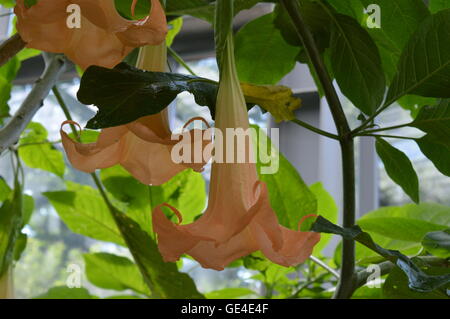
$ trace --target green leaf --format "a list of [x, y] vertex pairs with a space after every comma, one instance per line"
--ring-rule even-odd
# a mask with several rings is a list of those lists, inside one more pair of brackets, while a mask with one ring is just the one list
[[[316, 44], [321, 52], [329, 46], [330, 37], [331, 33], [330, 28], [330, 20], [323, 8], [319, 3], [308, 0], [300, 0], [300, 2], [302, 13], [305, 23], [309, 28], [315, 40]], [[301, 47], [302, 43], [289, 15], [289, 14], [283, 6], [279, 5], [275, 7], [274, 15], [275, 13], [274, 22], [275, 27], [279, 29], [284, 39], [288, 44]]]
[[183, 223], [191, 223], [197, 215], [201, 214], [206, 204], [206, 200], [205, 183], [201, 175], [191, 170], [185, 170], [174, 177], [169, 181], [159, 186], [149, 186], [142, 184], [132, 177], [129, 173], [119, 166], [115, 166], [101, 171], [102, 182], [111, 194], [118, 200], [126, 204], [122, 209], [129, 217], [133, 219], [146, 231], [152, 235], [152, 230], [151, 213], [152, 207], [166, 203], [178, 208], [183, 214]]
[[[445, 206], [433, 203], [422, 203], [420, 204], [410, 204], [402, 206], [398, 206], [384, 207], [376, 210], [365, 215], [358, 220], [358, 224], [366, 231], [372, 232], [376, 232], [382, 235], [401, 240], [406, 240], [420, 243], [423, 237], [427, 233], [436, 230], [441, 230], [447, 228], [450, 223], [450, 207]], [[413, 225], [417, 225], [412, 227], [418, 227], [422, 229], [409, 230], [399, 224], [403, 222], [409, 222]], [[385, 220], [393, 218], [392, 226], [386, 225], [377, 221], [381, 219]]]
[[61, 178], [64, 176], [65, 166], [63, 154], [58, 150], [54, 148], [51, 144], [47, 143], [47, 130], [39, 123], [32, 122], [27, 127], [22, 134], [19, 147], [19, 155], [20, 157], [26, 165], [32, 168], [39, 169], [53, 173]]
[[[401, 206], [384, 207], [369, 213], [359, 219], [358, 223], [364, 231], [370, 232], [374, 241], [384, 248], [398, 250], [407, 255], [414, 255], [418, 254], [422, 247], [421, 240], [426, 233], [436, 230], [446, 229], [450, 223], [450, 207], [432, 203], [422, 203], [418, 205], [412, 204]], [[374, 252], [361, 245], [358, 244], [356, 248], [357, 261], [362, 264], [371, 263], [370, 259], [375, 256]]]
[[254, 20], [250, 22], [240, 29], [235, 38], [235, 46], [236, 64], [240, 81], [255, 84], [276, 84], [295, 67], [296, 59], [300, 49], [285, 42], [281, 33], [276, 27], [274, 23], [275, 13], [270, 13]]
[[421, 109], [419, 113], [415, 119], [411, 124], [411, 126], [415, 127], [427, 133], [437, 142], [444, 143], [450, 147], [450, 99], [446, 99], [441, 101], [438, 105], [434, 106], [426, 106]]
[[384, 72], [382, 72], [381, 59], [377, 47], [370, 36], [367, 31], [360, 26], [357, 21], [347, 16], [339, 14], [333, 14], [327, 9], [330, 18], [334, 21], [330, 47], [331, 49], [331, 61], [334, 75], [341, 90], [357, 108], [366, 114], [373, 114], [383, 100], [386, 85]]
[[450, 207], [432, 203], [422, 203], [420, 204], [410, 204], [403, 206], [386, 207], [376, 210], [365, 215], [358, 220], [358, 225], [360, 225], [364, 231], [373, 232], [394, 239], [420, 243], [422, 239], [428, 232], [446, 229], [450, 223]]
[[255, 292], [247, 288], [227, 288], [223, 289], [210, 292], [205, 294], [206, 299], [236, 299], [250, 296], [251, 295], [255, 295]]
[[[363, 1], [359, 0], [349, 0], [345, 1], [337, 0], [327, 0], [327, 4], [328, 2], [337, 12], [354, 18], [358, 21], [362, 22], [362, 21], [364, 17], [364, 7], [361, 2]], [[376, 0], [374, 0], [375, 3]]]
[[17, 239], [19, 236], [23, 221], [23, 217], [22, 188], [17, 179], [15, 179], [15, 184], [14, 189], [12, 192], [4, 202], [0, 208], [0, 278], [2, 277], [12, 264], [14, 257], [14, 250]]
[[[392, 80], [397, 70], [397, 65], [404, 48], [411, 36], [415, 31], [423, 20], [430, 16], [430, 14], [422, 0], [399, 0], [395, 1], [387, 0], [360, 0], [364, 7], [364, 9], [373, 4], [379, 5], [381, 10], [381, 28], [367, 29], [379, 48], [384, 68], [389, 82]], [[363, 27], [367, 26], [367, 21], [363, 21]]]
[[70, 288], [66, 286], [62, 286], [56, 287], [51, 288], [44, 294], [35, 297], [32, 299], [98, 299], [98, 297], [91, 295], [86, 288]]
[[15, 0], [0, 0], [0, 5], [1, 5], [6, 8], [11, 8], [15, 6]]
[[99, 109], [97, 115], [88, 122], [87, 128], [97, 129], [126, 124], [141, 117], [158, 113], [167, 107], [176, 97], [179, 93], [187, 91], [193, 94], [197, 104], [214, 108], [217, 94], [217, 83], [209, 80], [181, 74], [142, 71], [123, 63], [112, 69], [103, 68], [98, 66], [91, 66], [85, 72], [81, 80], [80, 89], [77, 94], [79, 101], [85, 104], [95, 104]]
[[427, 105], [433, 105], [437, 103], [437, 99], [433, 98], [427, 98], [414, 95], [405, 95], [397, 101], [400, 106], [404, 109], [405, 109], [411, 112], [411, 116], [412, 118], [416, 118], [419, 112], [422, 108], [423, 107]]
[[[408, 286], [408, 279], [404, 272], [399, 268], [395, 267], [390, 273], [385, 282], [382, 288], [384, 298], [395, 299], [448, 299], [448, 297], [443, 290], [445, 289], [436, 290], [429, 292], [418, 292], [411, 290]], [[450, 274], [450, 270], [445, 268], [427, 267], [424, 271], [430, 275], [441, 275]]]
[[[317, 213], [334, 223], [338, 223], [338, 208], [333, 198], [327, 191], [321, 182], [311, 185], [310, 188], [311, 192], [314, 194], [317, 200]], [[322, 235], [319, 243], [314, 247], [314, 251], [320, 253], [326, 247], [332, 236], [332, 235], [326, 234]]]
[[169, 31], [166, 37], [166, 43], [167, 47], [171, 47], [175, 38], [181, 30], [183, 25], [183, 18], [181, 17], [171, 21], [169, 24]]
[[0, 202], [4, 202], [10, 195], [12, 191], [8, 184], [6, 182], [3, 177], [0, 176]]
[[421, 138], [416, 140], [416, 142], [420, 148], [422, 152], [428, 159], [432, 161], [435, 167], [443, 174], [450, 177], [450, 161], [448, 160], [450, 157], [450, 145], [441, 143], [437, 141], [430, 135], [426, 135]]
[[[188, 15], [213, 23], [215, 18], [215, 5], [214, 0], [185, 0], [181, 1], [177, 0], [167, 0], [167, 7], [166, 14], [169, 16], [173, 15], [177, 16], [182, 15]], [[240, 11], [244, 10], [249, 9], [259, 2], [276, 2], [273, 0], [264, 1], [260, 0], [234, 0], [234, 15], [238, 14]]]
[[70, 182], [68, 185], [68, 191], [63, 191], [47, 192], [43, 194], [50, 202], [57, 212], [60, 217], [64, 222], [73, 232], [99, 240], [111, 242], [124, 245], [124, 242], [120, 233], [109, 210], [99, 192], [88, 186], [81, 185]]
[[112, 208], [112, 212], [126, 243], [132, 254], [137, 265], [138, 265], [146, 283], [150, 289], [154, 298], [182, 299], [204, 298], [197, 290], [194, 281], [186, 274], [180, 273], [175, 263], [168, 263], [164, 262], [160, 254], [156, 243], [136, 222], [114, 208]]
[[390, 145], [390, 144], [381, 138], [377, 138], [376, 147], [377, 152], [383, 163], [386, 171], [390, 178], [401, 187], [410, 198], [415, 202], [419, 202], [419, 183], [417, 175], [409, 159], [404, 153]]
[[[276, 213], [280, 224], [291, 229], [298, 230], [298, 224], [302, 217], [309, 214], [313, 214], [317, 212], [317, 201], [315, 196], [305, 183], [295, 168], [289, 162], [275, 147], [263, 131], [256, 125], [251, 126], [257, 131], [257, 136], [254, 136], [254, 144], [258, 151], [257, 167], [260, 180], [266, 183], [268, 190], [270, 203], [272, 208]], [[273, 169], [279, 169], [264, 175], [263, 170], [268, 168], [266, 163], [261, 162], [267, 160], [261, 156], [260, 151], [270, 156], [271, 164]]]
[[132, 261], [127, 258], [107, 253], [92, 253], [83, 255], [85, 262], [87, 279], [93, 284], [100, 288], [116, 290], [123, 291], [121, 290], [131, 289], [141, 294], [150, 295], [150, 292], [141, 275], [138, 268]]
[[401, 97], [408, 94], [413, 94], [426, 97], [446, 98], [450, 97], [450, 90], [447, 89], [450, 85], [450, 43], [447, 41], [448, 35], [447, 31], [450, 27], [450, 9], [439, 12], [429, 17], [423, 21], [416, 32], [411, 38], [403, 52], [398, 65], [398, 70], [393, 80], [389, 89], [385, 104], [387, 106], [393, 103]]
[[17, 238], [15, 243], [14, 250], [14, 254], [13, 252], [14, 257], [14, 261], [19, 261], [19, 258], [20, 260], [22, 254], [26, 247], [28, 239], [28, 237], [26, 234], [22, 233], [20, 233]]
[[431, 232], [425, 235], [422, 241], [422, 244], [426, 250], [435, 256], [443, 258], [450, 258], [450, 228], [440, 231]]
[[429, 0], [429, 8], [432, 13], [435, 13], [442, 10], [450, 8], [450, 2], [447, 0]]
[[211, 23], [214, 21], [214, 17], [215, 7], [211, 0], [185, 0], [181, 1], [173, 0], [167, 0], [166, 10], [166, 14], [169, 16], [173, 15], [176, 16], [189, 15], [201, 19], [205, 20]]
[[18, 58], [14, 57], [14, 58], [10, 59], [6, 64], [0, 67], [0, 125], [3, 124], [3, 119], [9, 116], [9, 106], [8, 101], [10, 100], [12, 87], [13, 87], [12, 83], [16, 76], [21, 64]]
[[421, 292], [430, 292], [440, 288], [450, 283], [450, 274], [434, 276], [427, 275], [410, 259], [398, 251], [386, 249], [376, 244], [368, 233], [362, 231], [360, 227], [356, 225], [350, 228], [343, 228], [330, 222], [321, 216], [319, 216], [316, 220], [312, 227], [312, 231], [339, 235], [348, 240], [354, 240], [374, 251], [381, 256], [392, 262], [400, 268], [407, 275], [409, 288]]

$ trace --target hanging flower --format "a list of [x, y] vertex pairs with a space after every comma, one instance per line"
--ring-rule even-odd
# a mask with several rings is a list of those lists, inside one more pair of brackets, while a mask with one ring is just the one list
[[[204, 214], [194, 223], [182, 225], [182, 216], [176, 208], [166, 204], [158, 207], [153, 211], [153, 227], [158, 236], [158, 247], [165, 261], [174, 262], [184, 253], [190, 255], [204, 267], [221, 270], [234, 260], [258, 250], [273, 262], [285, 266], [292, 266], [304, 262], [312, 252], [313, 248], [320, 238], [319, 233], [295, 231], [279, 225], [277, 218], [270, 205], [266, 185], [258, 179], [256, 165], [249, 160], [242, 163], [223, 163], [213, 162], [208, 206]], [[247, 130], [249, 123], [245, 100], [240, 87], [235, 66], [232, 39], [229, 37], [217, 98], [215, 127], [224, 133], [227, 128]], [[172, 223], [163, 212], [163, 207], [168, 207], [179, 218], [179, 224]], [[225, 146], [235, 145], [234, 152], [243, 152], [223, 133]], [[250, 147], [246, 159], [252, 158]]]
[[[63, 53], [79, 66], [84, 69], [91, 65], [96, 65], [111, 68], [121, 62], [134, 48], [146, 45], [158, 45], [164, 41], [168, 29], [164, 10], [158, 0], [151, 0], [152, 8], [149, 16], [141, 20], [135, 21], [128, 20], [120, 16], [115, 7], [114, 0], [40, 0], [33, 6], [27, 7], [24, 0], [17, 0], [15, 11], [17, 18], [17, 28], [22, 38], [26, 42], [28, 47], [55, 53]], [[77, 5], [81, 8], [80, 27], [70, 28], [67, 24], [67, 7], [72, 4]], [[137, 0], [133, 0], [132, 9], [133, 13]]]
[[[181, 171], [191, 168], [197, 171], [202, 171], [204, 166], [209, 159], [202, 157], [201, 161], [189, 163], [178, 163], [173, 161], [171, 153], [176, 144], [181, 143], [182, 147], [191, 150], [194, 154], [194, 145], [201, 145], [205, 147], [212, 141], [204, 138], [204, 130], [196, 129], [189, 131], [183, 130], [181, 134], [173, 136], [169, 126], [168, 113], [166, 109], [157, 114], [144, 117], [126, 125], [103, 129], [95, 143], [85, 144], [74, 141], [63, 129], [63, 125], [70, 124], [80, 126], [76, 122], [67, 121], [63, 123], [60, 131], [63, 145], [69, 160], [76, 169], [90, 173], [96, 170], [120, 164], [142, 183], [152, 185], [159, 185], [166, 182]], [[137, 67], [149, 71], [164, 71], [167, 63], [166, 45], [164, 43], [158, 46], [149, 46], [141, 48], [140, 54], [138, 58]], [[186, 126], [199, 118], [195, 118], [184, 125]]]

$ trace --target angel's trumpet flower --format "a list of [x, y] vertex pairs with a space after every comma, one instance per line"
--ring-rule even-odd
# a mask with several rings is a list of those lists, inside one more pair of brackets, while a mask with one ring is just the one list
[[[96, 170], [120, 164], [142, 183], [152, 185], [159, 185], [166, 182], [178, 173], [189, 168], [200, 171], [209, 159], [207, 158], [200, 161], [189, 163], [178, 163], [172, 160], [171, 153], [174, 146], [181, 142], [186, 149], [199, 145], [205, 147], [211, 142], [204, 138], [203, 130], [195, 129], [189, 131], [185, 130], [180, 134], [173, 137], [169, 126], [167, 109], [157, 114], [144, 117], [126, 125], [103, 129], [96, 143], [85, 144], [79, 143], [70, 138], [62, 129], [65, 124], [79, 124], [67, 121], [62, 124], [61, 131], [62, 142], [69, 160], [76, 169], [90, 173]], [[165, 43], [158, 46], [149, 46], [141, 48], [140, 54], [138, 58], [137, 67], [149, 71], [161, 72], [165, 71], [167, 63], [167, 49]]]
[[[208, 206], [204, 214], [194, 223], [183, 225], [181, 215], [175, 208], [167, 204], [156, 207], [153, 213], [153, 227], [158, 236], [158, 247], [165, 261], [176, 262], [184, 252], [197, 260], [203, 267], [221, 270], [234, 260], [259, 250], [275, 263], [285, 266], [292, 266], [304, 262], [309, 256], [320, 237], [319, 233], [295, 231], [279, 225], [277, 218], [270, 205], [266, 185], [258, 179], [256, 166], [252, 161], [252, 148], [248, 147], [245, 163], [223, 163], [213, 162]], [[232, 39], [229, 38], [217, 97], [215, 129], [223, 132], [227, 129], [249, 129], [249, 121], [244, 97], [238, 79], [234, 59]], [[173, 211], [180, 221], [179, 225], [172, 223], [163, 212], [164, 205]], [[229, 140], [227, 134], [223, 133], [224, 138], [222, 153], [229, 152], [227, 145], [235, 145], [233, 141]], [[235, 148], [236, 153], [244, 150]]]
[[[164, 41], [168, 29], [164, 10], [158, 0], [150, 0], [152, 7], [150, 14], [146, 18], [136, 21], [128, 20], [120, 16], [116, 9], [114, 0], [40, 0], [29, 8], [24, 0], [17, 0], [15, 11], [17, 18], [17, 28], [22, 38], [26, 42], [28, 47], [55, 53], [63, 53], [79, 66], [84, 69], [91, 65], [96, 65], [111, 68], [121, 62], [134, 48], [146, 45], [159, 45]], [[71, 5], [78, 5], [80, 9], [79, 25], [72, 25], [68, 22], [70, 18], [68, 11]], [[137, 0], [134, 0], [132, 6], [133, 11]]]

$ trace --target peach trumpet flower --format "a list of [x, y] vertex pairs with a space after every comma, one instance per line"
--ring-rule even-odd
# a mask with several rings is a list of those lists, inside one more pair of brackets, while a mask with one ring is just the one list
[[[173, 262], [179, 259], [182, 254], [189, 254], [204, 267], [221, 270], [234, 260], [259, 250], [273, 262], [285, 266], [292, 266], [302, 263], [311, 255], [313, 248], [320, 239], [320, 234], [313, 232], [294, 231], [280, 225], [270, 204], [266, 185], [258, 179], [256, 165], [249, 160], [243, 163], [221, 163], [213, 161], [212, 168], [208, 207], [202, 216], [191, 224], [183, 225], [181, 213], [174, 207], [164, 204], [153, 210], [153, 226], [158, 238], [158, 246], [161, 254], [166, 262]], [[249, 121], [244, 97], [238, 80], [234, 58], [232, 38], [229, 38], [217, 98], [215, 128], [224, 132], [228, 128], [240, 128], [245, 130], [249, 128]], [[162, 207], [168, 207], [179, 219], [179, 224], [175, 224], [166, 217]], [[232, 143], [223, 132], [225, 149], [228, 143]], [[252, 148], [248, 147], [246, 158], [250, 159]], [[235, 145], [235, 152], [243, 150], [237, 150]]]
[[[177, 143], [186, 149], [194, 149], [195, 145], [207, 146], [211, 141], [204, 136], [204, 130], [196, 129], [189, 131], [183, 129], [182, 133], [173, 136], [169, 126], [167, 109], [157, 114], [143, 117], [129, 124], [103, 129], [95, 143], [85, 144], [74, 141], [63, 129], [63, 125], [70, 124], [79, 126], [76, 122], [67, 121], [63, 123], [60, 131], [63, 145], [69, 160], [73, 167], [84, 172], [91, 173], [98, 169], [106, 168], [119, 164], [132, 174], [138, 180], [144, 184], [151, 185], [161, 185], [183, 170], [190, 168], [196, 171], [201, 171], [209, 158], [203, 158], [199, 161], [187, 163], [178, 163], [172, 160], [171, 152]], [[149, 46], [141, 48], [136, 67], [149, 71], [161, 72], [166, 69], [167, 58], [166, 45], [164, 43], [158, 46]], [[193, 121], [200, 118], [195, 118], [185, 124], [185, 127]]]
[[[164, 10], [158, 0], [150, 0], [152, 7], [150, 14], [146, 18], [136, 21], [128, 20], [120, 16], [115, 7], [114, 0], [40, 0], [33, 6], [27, 7], [24, 0], [18, 0], [14, 11], [17, 17], [17, 29], [23, 40], [27, 43], [27, 47], [55, 53], [63, 53], [84, 70], [91, 65], [96, 65], [111, 68], [121, 62], [134, 48], [146, 45], [160, 45], [165, 39], [168, 29]], [[70, 13], [66, 12], [71, 4], [78, 5], [81, 10], [80, 23], [79, 27], [73, 27], [67, 24]], [[132, 9], [133, 13], [137, 0], [133, 0]]]

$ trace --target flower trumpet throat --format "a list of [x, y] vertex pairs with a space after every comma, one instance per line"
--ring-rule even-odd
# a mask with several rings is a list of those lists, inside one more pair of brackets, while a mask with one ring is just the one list
[[[151, 11], [147, 17], [141, 20], [133, 21], [125, 19], [117, 12], [114, 0], [42, 0], [28, 8], [25, 0], [18, 0], [14, 11], [17, 17], [17, 29], [22, 38], [26, 42], [28, 47], [55, 53], [63, 53], [67, 56], [76, 64], [85, 69], [91, 65], [96, 65], [111, 68], [121, 62], [134, 48], [146, 45], [157, 45], [162, 43], [165, 39], [168, 29], [164, 10], [158, 0], [151, 0]], [[69, 17], [68, 9], [71, 4], [79, 7], [79, 25], [71, 25], [67, 22]], [[136, 1], [132, 5], [133, 12]]]
[[[199, 262], [203, 267], [221, 270], [234, 260], [259, 250], [273, 262], [285, 266], [293, 266], [304, 262], [311, 254], [314, 247], [320, 239], [320, 234], [311, 232], [294, 231], [279, 225], [276, 215], [270, 205], [266, 185], [258, 179], [256, 165], [249, 160], [243, 163], [221, 163], [213, 162], [212, 168], [208, 207], [202, 216], [192, 224], [182, 225], [182, 215], [175, 207], [165, 204], [155, 208], [153, 212], [153, 225], [158, 237], [158, 247], [165, 261], [174, 262], [186, 253]], [[244, 130], [249, 129], [249, 121], [244, 97], [238, 80], [234, 58], [232, 37], [230, 36], [227, 43], [227, 49], [224, 55], [216, 107], [216, 129], [224, 131], [228, 128], [240, 128]], [[167, 218], [163, 210], [167, 207], [179, 218], [179, 223], [175, 224]], [[226, 152], [227, 144], [236, 145], [224, 139], [222, 152]], [[246, 158], [250, 160], [252, 147], [247, 147]]]
[[[203, 135], [203, 130], [195, 129], [190, 131], [184, 130], [178, 135], [173, 136], [169, 126], [168, 113], [166, 109], [157, 114], [143, 117], [129, 124], [103, 129], [95, 143], [85, 144], [74, 141], [63, 129], [63, 125], [71, 123], [77, 125], [77, 123], [67, 121], [62, 124], [61, 135], [63, 145], [69, 160], [76, 169], [89, 173], [93, 172], [97, 169], [107, 168], [118, 164], [122, 166], [141, 182], [148, 185], [160, 185], [166, 182], [180, 172], [191, 167], [194, 171], [201, 171], [209, 158], [193, 163], [177, 163], [173, 161], [171, 153], [177, 143], [181, 143], [187, 148], [195, 148], [195, 144], [205, 147], [210, 143]], [[141, 48], [136, 67], [149, 71], [161, 72], [166, 70], [167, 62], [167, 49], [165, 42], [157, 46], [148, 46]]]

